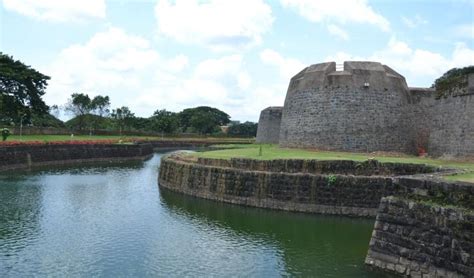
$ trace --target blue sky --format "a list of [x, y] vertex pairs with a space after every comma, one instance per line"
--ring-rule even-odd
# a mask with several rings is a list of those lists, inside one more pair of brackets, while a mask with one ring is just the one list
[[289, 78], [308, 65], [327, 61], [372, 60], [387, 64], [406, 77], [409, 86], [426, 87], [449, 68], [474, 65], [474, 1], [436, 0], [413, 1], [317, 0], [209, 0], [205, 1], [189, 0], [87, 0], [75, 1], [53, 0], [0, 0], [0, 50], [52, 77], [44, 98], [48, 104], [64, 105], [72, 93], [105, 94], [111, 96], [112, 108], [128, 105], [137, 116], [148, 116], [158, 109], [176, 111], [200, 105], [214, 106], [229, 113], [233, 120], [246, 120], [257, 121], [260, 110], [268, 106], [283, 105]]

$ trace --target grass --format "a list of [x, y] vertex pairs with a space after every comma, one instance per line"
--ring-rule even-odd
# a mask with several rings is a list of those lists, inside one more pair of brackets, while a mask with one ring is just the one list
[[446, 176], [445, 178], [448, 180], [455, 181], [462, 181], [467, 182], [474, 183], [474, 172], [468, 172], [468, 173], [457, 175]]
[[187, 140], [185, 141], [193, 140], [200, 141], [198, 140], [214, 141], [251, 142], [251, 139], [241, 138], [228, 138], [206, 137], [187, 138], [165, 137], [164, 138], [157, 136], [158, 137], [146, 136], [129, 136], [107, 135], [75, 135], [72, 137], [69, 135], [23, 135], [20, 139], [20, 135], [12, 135], [8, 137], [7, 142], [14, 141], [24, 142], [33, 141], [51, 142], [60, 141], [68, 141], [75, 140], [79, 141], [90, 140], [116, 140], [117, 142], [120, 140], [148, 140]]
[[[227, 145], [230, 149], [200, 152], [193, 155], [201, 157], [221, 159], [240, 158], [260, 159], [264, 160], [281, 159], [306, 159], [329, 160], [345, 160], [364, 161], [370, 158], [376, 159], [382, 162], [395, 162], [404, 163], [427, 164], [440, 167], [461, 169], [466, 171], [466, 174], [455, 175], [445, 177], [449, 180], [465, 181], [474, 183], [474, 163], [470, 162], [465, 162], [425, 158], [407, 155], [401, 155], [399, 156], [384, 154], [351, 153], [347, 152], [321, 151], [312, 150], [296, 149], [280, 148], [276, 145], [262, 144], [249, 144], [245, 145]], [[259, 151], [260, 145], [262, 148], [262, 155], [259, 157]]]

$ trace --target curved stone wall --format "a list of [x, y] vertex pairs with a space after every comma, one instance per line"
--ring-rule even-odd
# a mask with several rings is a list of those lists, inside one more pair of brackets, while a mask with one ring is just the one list
[[279, 142], [282, 147], [300, 147], [324, 149], [332, 149], [352, 151], [393, 151], [404, 152], [411, 151], [411, 140], [406, 135], [409, 130], [405, 111], [409, 101], [408, 88], [404, 77], [397, 73], [389, 67], [376, 62], [344, 62], [344, 71], [336, 71], [336, 64], [332, 62], [312, 65], [306, 68], [291, 79], [284, 105], [281, 123]]
[[258, 143], [267, 143], [278, 144], [279, 140], [281, 119], [283, 107], [269, 107], [261, 111], [259, 120], [258, 125], [256, 141]]
[[[258, 165], [251, 160], [236, 162], [242, 166], [232, 168], [232, 163], [224, 160], [210, 160], [192, 161], [174, 155], [162, 158], [159, 175], [159, 185], [164, 188], [198, 197], [225, 202], [258, 207], [304, 212], [361, 216], [375, 216], [381, 197], [395, 195], [400, 196], [419, 195], [423, 198], [433, 196], [443, 196], [445, 202], [469, 204], [474, 205], [474, 187], [470, 185], [458, 185], [420, 179], [414, 177], [388, 176], [374, 175], [369, 177], [364, 174], [380, 171], [386, 173], [388, 170], [379, 170], [384, 166], [369, 168], [358, 175], [341, 175], [341, 170], [334, 171], [330, 169], [341, 169], [347, 166], [347, 162], [333, 161], [330, 168], [325, 166], [321, 167], [308, 167], [306, 172], [290, 171], [286, 172], [280, 171], [280, 166], [260, 165], [263, 169], [257, 170], [252, 166]], [[413, 168], [402, 170], [403, 164], [399, 164], [396, 168], [403, 173], [413, 172]], [[299, 167], [299, 163], [290, 162], [283, 164]], [[433, 168], [423, 169], [419, 167], [421, 171], [429, 171]], [[313, 169], [326, 169], [323, 174], [318, 170]], [[463, 196], [464, 200], [458, 197]]]

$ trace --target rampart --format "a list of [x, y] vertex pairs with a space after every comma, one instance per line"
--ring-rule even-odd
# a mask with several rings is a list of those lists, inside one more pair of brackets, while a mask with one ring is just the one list
[[409, 116], [412, 121], [414, 144], [418, 147], [424, 148], [430, 154], [434, 156], [474, 156], [474, 74], [466, 76], [462, 76], [453, 80], [448, 87], [433, 89], [428, 89], [410, 88], [411, 98], [411, 103], [409, 111]]
[[258, 143], [270, 143], [277, 144], [279, 141], [280, 127], [283, 107], [269, 107], [261, 111], [257, 132], [257, 136], [256, 141]]
[[[409, 88], [404, 77], [389, 67], [376, 62], [345, 62], [342, 70], [337, 70], [334, 62], [311, 65], [291, 78], [282, 112], [278, 144], [283, 147], [295, 147], [364, 152], [381, 151], [391, 151], [414, 154], [424, 152], [434, 156], [474, 157], [474, 91], [474, 74], [457, 77], [435, 89], [427, 88]], [[268, 121], [268, 108], [262, 111], [259, 127], [262, 131], [274, 126], [275, 121]], [[262, 132], [261, 142], [276, 142], [273, 136], [264, 136]]]

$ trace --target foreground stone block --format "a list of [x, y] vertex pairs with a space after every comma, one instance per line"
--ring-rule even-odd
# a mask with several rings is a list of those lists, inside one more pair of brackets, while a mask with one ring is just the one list
[[445, 207], [427, 202], [420, 202], [394, 197], [384, 197], [381, 201], [367, 255], [365, 262], [368, 265], [378, 269], [410, 277], [474, 277], [474, 211], [465, 208], [450, 206]]

